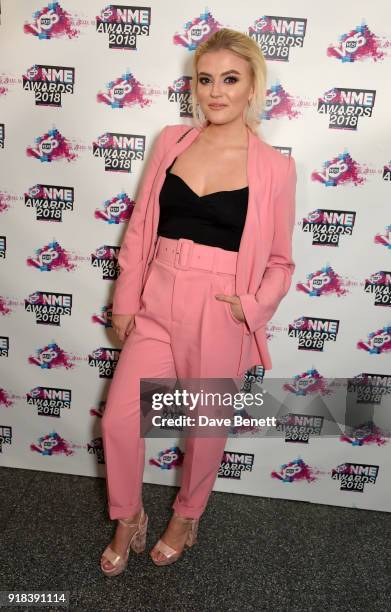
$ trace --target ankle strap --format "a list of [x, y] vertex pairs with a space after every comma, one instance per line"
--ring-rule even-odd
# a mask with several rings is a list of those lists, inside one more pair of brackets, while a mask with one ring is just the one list
[[127, 526], [138, 526], [144, 515], [144, 510], [142, 507], [138, 521], [134, 523], [129, 521], [134, 519], [118, 519], [119, 522]]
[[175, 511], [173, 516], [181, 521], [188, 523], [189, 522], [193, 522], [198, 520], [199, 519], [187, 517], [183, 517], [179, 515], [178, 515]]

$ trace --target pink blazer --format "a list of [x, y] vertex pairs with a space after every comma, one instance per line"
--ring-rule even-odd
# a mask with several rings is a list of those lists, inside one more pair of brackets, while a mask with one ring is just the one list
[[[248, 128], [248, 143], [247, 172], [249, 191], [247, 215], [238, 253], [236, 279], [236, 294], [240, 299], [246, 321], [243, 337], [242, 357], [238, 372], [242, 372], [242, 360], [249, 349], [254, 356], [254, 365], [262, 364], [266, 370], [273, 368], [266, 337], [266, 326], [290, 287], [295, 264], [292, 258], [292, 238], [295, 216], [296, 167], [294, 158], [285, 156], [261, 139]], [[165, 126], [159, 134], [141, 183], [141, 188], [119, 252], [120, 274], [115, 283], [112, 314], [135, 314], [140, 308], [140, 299], [148, 267], [154, 255], [160, 210], [159, 196], [165, 177], [166, 170], [177, 156], [181, 154], [199, 135], [201, 128], [180, 124]]]

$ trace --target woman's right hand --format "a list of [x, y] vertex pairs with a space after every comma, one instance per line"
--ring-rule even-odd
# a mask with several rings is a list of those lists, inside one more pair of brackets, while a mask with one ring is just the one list
[[134, 315], [124, 314], [112, 314], [112, 326], [115, 332], [121, 341], [125, 340], [132, 330], [134, 325]]

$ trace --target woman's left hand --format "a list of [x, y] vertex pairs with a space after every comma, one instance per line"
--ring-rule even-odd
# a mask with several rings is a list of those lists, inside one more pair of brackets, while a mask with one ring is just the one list
[[219, 294], [215, 294], [216, 299], [229, 302], [230, 304], [231, 311], [234, 317], [239, 321], [244, 322], [245, 318], [244, 314], [239, 297], [235, 295]]

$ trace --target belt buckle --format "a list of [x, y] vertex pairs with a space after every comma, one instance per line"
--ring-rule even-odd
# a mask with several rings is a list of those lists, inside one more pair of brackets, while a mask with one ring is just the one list
[[[178, 241], [177, 248], [175, 255], [175, 259], [174, 263], [175, 267], [184, 270], [188, 270], [190, 266], [188, 262], [189, 262], [191, 257], [193, 245], [194, 245], [194, 241], [189, 240], [180, 238]], [[185, 257], [185, 263], [182, 262]], [[185, 249], [183, 248], [185, 245]]]

